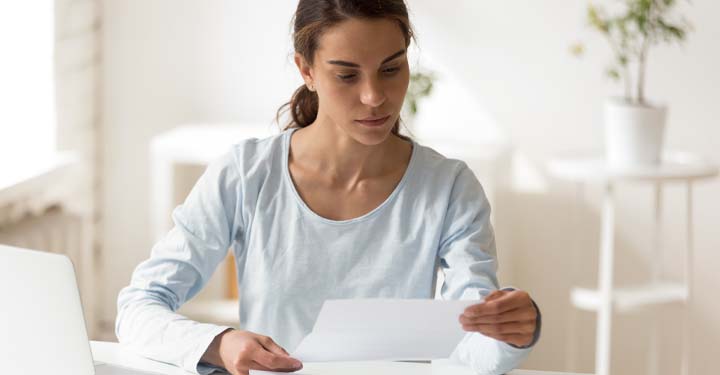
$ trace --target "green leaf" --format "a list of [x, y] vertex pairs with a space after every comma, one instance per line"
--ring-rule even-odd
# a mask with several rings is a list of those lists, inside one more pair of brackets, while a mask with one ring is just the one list
[[570, 53], [574, 55], [579, 57], [583, 55], [584, 53], [584, 46], [583, 44], [578, 42], [570, 46]]
[[601, 12], [599, 9], [592, 5], [588, 6], [588, 15], [587, 15], [590, 25], [594, 27], [603, 33], [608, 33], [609, 31], [608, 22], [605, 20], [603, 20], [600, 14]]
[[621, 77], [619, 71], [615, 68], [608, 68], [606, 71], [606, 75], [610, 78], [616, 81], [619, 81]]
[[617, 56], [618, 64], [621, 66], [627, 66], [629, 61], [627, 55], [622, 54]]

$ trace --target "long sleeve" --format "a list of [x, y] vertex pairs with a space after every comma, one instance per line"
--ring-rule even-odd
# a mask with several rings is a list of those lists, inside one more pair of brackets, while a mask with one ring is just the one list
[[173, 364], [193, 373], [206, 374], [214, 372], [216, 368], [199, 363], [201, 357], [216, 335], [231, 327], [195, 322], [177, 313], [177, 309], [200, 291], [225, 257], [238, 229], [242, 225], [238, 205], [240, 192], [239, 175], [234, 156], [229, 153], [210, 164], [190, 193], [185, 202], [174, 210], [172, 215], [174, 226], [152, 249], [150, 258], [138, 265], [133, 274], [130, 284], [119, 293], [117, 304], [116, 334], [121, 344], [139, 355], [163, 362]]
[[[440, 264], [444, 277], [441, 293], [442, 299], [456, 299], [471, 300], [486, 296], [492, 291], [500, 287], [496, 276], [497, 262], [495, 238], [490, 219], [491, 210], [482, 186], [465, 163], [461, 163], [453, 185], [451, 196], [443, 226], [443, 232], [438, 253]], [[475, 373], [485, 375], [502, 374], [519, 367], [529, 354], [531, 348], [518, 348], [475, 332], [468, 332], [451, 355], [451, 361], [461, 363], [470, 367]]]

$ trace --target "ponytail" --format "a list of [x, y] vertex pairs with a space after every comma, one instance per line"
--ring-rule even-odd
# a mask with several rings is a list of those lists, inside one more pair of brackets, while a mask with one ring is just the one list
[[287, 124], [284, 130], [291, 128], [303, 128], [313, 123], [317, 117], [319, 105], [317, 93], [309, 90], [306, 85], [301, 85], [293, 94], [290, 101], [282, 105], [277, 112], [276, 119], [279, 123], [281, 115], [285, 112], [289, 110], [291, 116], [291, 120], [289, 124]]

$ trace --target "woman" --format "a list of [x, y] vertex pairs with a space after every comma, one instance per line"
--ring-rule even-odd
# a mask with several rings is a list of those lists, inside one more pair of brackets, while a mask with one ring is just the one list
[[[119, 294], [116, 330], [119, 340], [140, 354], [204, 374], [223, 367], [233, 374], [247, 374], [250, 369], [296, 371], [303, 366], [284, 349], [294, 349], [311, 329], [324, 300], [339, 298], [431, 298], [437, 264], [444, 272], [443, 299], [486, 299], [470, 307], [457, 319], [468, 333], [453, 354], [453, 358], [469, 365], [480, 374], [499, 374], [513, 369], [526, 357], [539, 335], [538, 310], [526, 292], [515, 290], [498, 290], [494, 236], [490, 221], [490, 209], [482, 187], [465, 163], [443, 156], [399, 134], [399, 114], [410, 79], [406, 50], [413, 36], [403, 0], [299, 0], [294, 21], [295, 62], [305, 82], [287, 103], [293, 122], [278, 136], [239, 142], [226, 155], [210, 165], [184, 203], [173, 212], [175, 227], [154, 247], [150, 258], [137, 267], [130, 284]], [[187, 300], [196, 295], [225, 256], [231, 247], [237, 261], [240, 296], [240, 329], [193, 322], [174, 312]]]

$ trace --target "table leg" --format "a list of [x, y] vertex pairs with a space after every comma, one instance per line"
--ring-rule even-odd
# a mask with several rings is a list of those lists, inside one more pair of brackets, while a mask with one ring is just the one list
[[691, 322], [692, 304], [693, 278], [692, 271], [694, 259], [693, 252], [694, 248], [693, 227], [693, 211], [692, 180], [687, 181], [687, 189], [686, 196], [687, 200], [686, 205], [687, 212], [686, 222], [687, 226], [686, 231], [686, 237], [687, 241], [686, 246], [687, 256], [686, 254], [685, 269], [686, 297], [686, 302], [684, 310], [684, 330], [682, 352], [682, 356], [681, 375], [687, 375], [691, 374], [691, 349], [692, 335], [693, 331]]
[[[654, 223], [651, 244], [651, 282], [656, 283], [660, 281], [662, 271], [663, 255], [662, 243], [660, 239], [662, 232], [662, 183], [658, 181], [655, 185], [654, 203], [655, 207]], [[647, 366], [649, 375], [656, 375], [659, 373], [658, 344], [659, 322], [658, 309], [654, 308], [649, 310], [650, 316], [650, 331], [648, 337], [648, 362]]]
[[[571, 372], [575, 372], [577, 368], [578, 347], [577, 332], [578, 311], [570, 302], [568, 313], [568, 317], [566, 324], [565, 371]], [[579, 230], [575, 230], [572, 239], [572, 258], [570, 262], [570, 275], [572, 280], [576, 281], [580, 279], [579, 271], [581, 263], [579, 250], [583, 248], [582, 243], [583, 243], [582, 236]], [[575, 206], [573, 212], [572, 222], [578, 229], [583, 227], [581, 220], [581, 211], [584, 203], [583, 184], [579, 183], [575, 185]]]
[[609, 183], [604, 186], [604, 193], [602, 213], [602, 228], [600, 248], [599, 279], [599, 287], [600, 303], [598, 308], [596, 342], [596, 375], [610, 375], [611, 343], [611, 328], [613, 304], [612, 296], [614, 241], [614, 193], [612, 185]]

